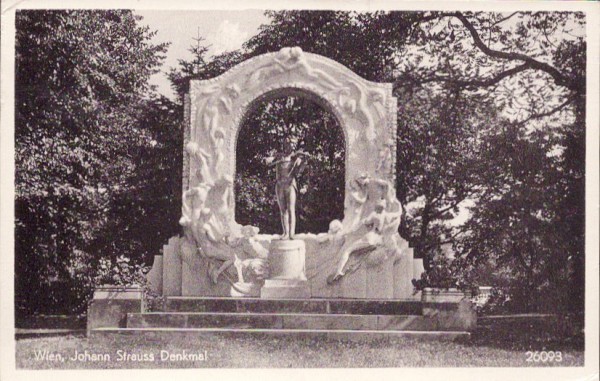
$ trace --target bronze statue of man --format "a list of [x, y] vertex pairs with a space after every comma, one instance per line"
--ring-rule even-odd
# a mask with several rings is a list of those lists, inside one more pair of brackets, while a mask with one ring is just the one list
[[296, 219], [295, 212], [295, 208], [297, 193], [296, 177], [305, 169], [308, 154], [300, 150], [294, 152], [290, 142], [286, 140], [283, 151], [276, 156], [271, 164], [276, 166], [276, 194], [279, 207], [283, 232], [281, 239], [293, 239], [295, 234]]

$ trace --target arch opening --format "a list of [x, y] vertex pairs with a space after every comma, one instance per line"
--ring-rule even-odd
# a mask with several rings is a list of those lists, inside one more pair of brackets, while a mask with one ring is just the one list
[[298, 178], [298, 197], [296, 205], [297, 233], [314, 233], [327, 232], [329, 224], [334, 219], [342, 220], [344, 215], [346, 151], [346, 140], [340, 121], [323, 100], [313, 94], [295, 89], [281, 89], [263, 95], [252, 102], [241, 121], [235, 140], [235, 219], [239, 224], [257, 226], [263, 234], [277, 234], [281, 232], [281, 226], [277, 201], [275, 195], [275, 169], [267, 164], [267, 158], [272, 157], [281, 150], [285, 140], [289, 138], [294, 150], [303, 150], [311, 155], [306, 170]]

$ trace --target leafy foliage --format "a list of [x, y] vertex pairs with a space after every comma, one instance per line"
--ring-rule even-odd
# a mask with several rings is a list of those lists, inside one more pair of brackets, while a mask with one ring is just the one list
[[[399, 64], [396, 85], [399, 95], [408, 97], [407, 107], [401, 100], [399, 120], [414, 116], [407, 124], [414, 127], [424, 123], [426, 134], [419, 136], [407, 128], [412, 135], [400, 143], [399, 158], [419, 159], [401, 163], [399, 191], [405, 201], [415, 206], [406, 220], [404, 231], [424, 258], [427, 270], [434, 271], [433, 265], [443, 243], [452, 243], [456, 255], [468, 257], [468, 262], [489, 270], [486, 281], [510, 294], [516, 309], [553, 310], [559, 308], [582, 309], [583, 295], [584, 174], [585, 54], [584, 15], [570, 12], [499, 13], [425, 12], [405, 48], [405, 59]], [[436, 105], [433, 109], [442, 111], [432, 122], [416, 111], [440, 96], [444, 99], [472, 100], [471, 104], [455, 104], [449, 109]], [[454, 204], [446, 202], [431, 205], [431, 200], [460, 200], [466, 194], [461, 209], [455, 208], [453, 213], [471, 211], [464, 223], [443, 220], [453, 216], [442, 212]], [[435, 129], [438, 123], [445, 124], [458, 134], [456, 141], [443, 130]], [[422, 96], [427, 101], [411, 111], [410, 105]], [[439, 185], [440, 196], [431, 197], [432, 182]], [[454, 152], [455, 141], [468, 143]], [[479, 269], [467, 266], [462, 270], [468, 273]], [[436, 155], [438, 148], [449, 155]], [[467, 119], [456, 119], [460, 114], [468, 115]], [[423, 149], [428, 150], [424, 157], [418, 154]], [[565, 216], [578, 216], [577, 222]], [[450, 143], [436, 145], [437, 140]], [[445, 176], [436, 167], [448, 172]]]
[[150, 267], [139, 263], [132, 262], [128, 257], [122, 255], [114, 259], [106, 258], [101, 258], [98, 263], [96, 273], [94, 277], [94, 285], [136, 286], [141, 287], [143, 298], [143, 309], [146, 311], [158, 311], [162, 310], [163, 306], [162, 296], [157, 294], [151, 287], [147, 279], [146, 274], [150, 271]]
[[256, 225], [265, 233], [277, 233], [281, 231], [279, 211], [274, 193], [275, 176], [274, 169], [266, 164], [266, 159], [282, 151], [285, 138], [296, 142], [293, 150], [301, 149], [311, 155], [308, 167], [298, 180], [299, 191], [297, 205], [297, 232], [327, 232], [329, 223], [334, 219], [342, 219], [344, 203], [344, 169], [345, 147], [343, 133], [334, 116], [315, 103], [301, 96], [288, 96], [260, 102], [254, 112], [248, 116], [239, 133], [236, 160], [236, 218], [239, 223]]
[[430, 269], [433, 259], [443, 245], [453, 243], [457, 233], [455, 228], [450, 222], [460, 214], [459, 206], [478, 192], [481, 185], [481, 174], [487, 162], [482, 161], [479, 135], [490, 129], [489, 123], [497, 119], [493, 104], [487, 99], [457, 91], [444, 91], [440, 93], [426, 89], [417, 89], [410, 94], [405, 94], [399, 99], [398, 122], [398, 158], [397, 173], [399, 198], [407, 204], [407, 215], [401, 227], [401, 234], [411, 240], [419, 256], [423, 257], [426, 269]]
[[179, 67], [170, 69], [168, 76], [172, 88], [178, 96], [179, 101], [183, 102], [184, 95], [189, 92], [189, 83], [191, 79], [209, 79], [217, 76], [223, 73], [237, 64], [250, 57], [240, 51], [226, 52], [215, 57], [213, 57], [209, 60], [206, 56], [209, 50], [204, 44], [204, 38], [198, 38], [195, 45], [191, 45], [189, 49], [193, 57], [191, 61], [187, 61], [182, 59], [178, 61]]
[[16, 301], [24, 313], [82, 311], [90, 291], [99, 260], [104, 257], [115, 258], [121, 254], [142, 261], [147, 252], [159, 250], [156, 246], [145, 253], [141, 248], [148, 244], [146, 236], [163, 227], [146, 226], [120, 242], [134, 226], [144, 225], [140, 215], [145, 209], [141, 201], [151, 202], [153, 192], [162, 193], [160, 186], [154, 187], [138, 172], [147, 158], [159, 152], [160, 146], [155, 140], [157, 131], [140, 124], [141, 117], [153, 104], [144, 98], [151, 90], [148, 85], [148, 77], [156, 72], [166, 50], [166, 45], [154, 45], [149, 42], [154, 33], [138, 25], [139, 18], [128, 11], [49, 11], [28, 10], [16, 12], [16, 123], [15, 127], [16, 167]]
[[476, 279], [473, 278], [473, 272], [465, 271], [468, 265], [464, 259], [451, 259], [443, 255], [437, 255], [433, 262], [430, 271], [423, 273], [420, 279], [413, 279], [412, 282], [416, 291], [422, 290], [427, 287], [433, 288], [446, 289], [454, 288], [465, 291], [476, 291]]
[[287, 11], [275, 12], [269, 11], [265, 13], [271, 18], [271, 24], [261, 26], [258, 34], [248, 40], [244, 47], [250, 56], [276, 51], [287, 46], [299, 46], [305, 51], [325, 56], [338, 61], [366, 79], [373, 81], [388, 82], [392, 80], [394, 64], [398, 59], [399, 47], [403, 45], [405, 40], [412, 32], [415, 22], [421, 18], [417, 12], [384, 12], [368, 13], [333, 11]]

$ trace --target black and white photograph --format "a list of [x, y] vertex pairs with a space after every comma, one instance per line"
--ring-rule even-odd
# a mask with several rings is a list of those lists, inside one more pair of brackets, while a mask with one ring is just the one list
[[274, 376], [295, 379], [343, 378], [352, 379], [403, 378], [598, 380], [598, 308], [599, 2], [443, 2], [372, 1], [311, 3], [173, 2], [2, 2], [1, 235], [1, 379], [20, 380], [47, 374], [50, 380], [67, 377], [142, 378], [157, 376], [150, 370], [169, 370], [161, 378], [193, 370], [194, 377], [248, 379]]

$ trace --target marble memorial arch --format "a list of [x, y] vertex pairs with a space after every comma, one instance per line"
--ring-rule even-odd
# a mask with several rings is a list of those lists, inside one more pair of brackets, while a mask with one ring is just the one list
[[[191, 80], [189, 95], [186, 99], [182, 217], [183, 236], [171, 238], [161, 256], [157, 256], [148, 278], [152, 286], [163, 296], [261, 296], [269, 298], [283, 297], [401, 299], [413, 297], [412, 278], [418, 278], [423, 270], [421, 260], [413, 258], [413, 251], [398, 232], [402, 208], [395, 196], [395, 172], [397, 99], [392, 96], [392, 84], [369, 82], [334, 60], [293, 47], [251, 58], [212, 80]], [[328, 233], [295, 235], [305, 248], [301, 260], [275, 261], [270, 252], [270, 245], [278, 236], [260, 233], [256, 227], [239, 225], [235, 220], [234, 189], [236, 150], [239, 130], [245, 119], [259, 102], [286, 95], [296, 95], [307, 97], [335, 115], [346, 139], [344, 217], [342, 221], [332, 220]], [[274, 287], [285, 286], [281, 294], [260, 292], [266, 285], [277, 281]], [[366, 250], [353, 250], [356, 242], [372, 242]], [[344, 270], [342, 275], [331, 281], [341, 263]], [[376, 228], [368, 222], [373, 215], [379, 221]], [[378, 240], [365, 239], [375, 234]]]

